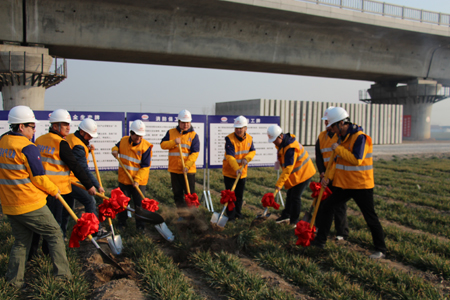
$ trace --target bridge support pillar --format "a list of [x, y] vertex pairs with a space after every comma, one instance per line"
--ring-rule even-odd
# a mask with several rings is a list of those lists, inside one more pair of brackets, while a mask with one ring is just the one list
[[0, 45], [0, 90], [2, 94], [3, 102], [3, 110], [8, 110], [17, 105], [25, 105], [35, 110], [44, 110], [45, 89], [50, 87], [60, 82], [66, 78], [66, 73], [65, 60], [59, 60], [64, 62], [60, 67], [55, 61], [55, 70], [50, 71], [54, 59], [48, 53], [48, 49], [40, 47], [27, 47], [11, 45]]
[[403, 105], [403, 140], [409, 140], [413, 141], [429, 139], [430, 137], [431, 118], [432, 106], [435, 103], [448, 97], [448, 95], [437, 81], [417, 79], [409, 82], [405, 85], [389, 84], [373, 84], [367, 92], [370, 96], [370, 99], [359, 99], [363, 101], [374, 104], [398, 104]]

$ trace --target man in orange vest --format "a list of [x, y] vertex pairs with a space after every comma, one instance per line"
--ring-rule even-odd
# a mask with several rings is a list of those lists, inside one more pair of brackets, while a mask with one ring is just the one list
[[[95, 121], [89, 118], [85, 118], [79, 125], [78, 130], [74, 133], [67, 135], [66, 140], [71, 148], [74, 156], [81, 167], [94, 186], [100, 193], [104, 193], [104, 189], [100, 185], [96, 177], [93, 175], [88, 166], [89, 162], [89, 152], [95, 147], [89, 143], [90, 139], [98, 137], [97, 129], [97, 125]], [[65, 196], [66, 201], [71, 208], [73, 208], [75, 199], [82, 203], [86, 212], [92, 212], [98, 215], [95, 198], [85, 190], [76, 186], [72, 186], [72, 192]], [[61, 226], [63, 231], [64, 237], [66, 237], [67, 225], [69, 217], [68, 211], [64, 209], [62, 215], [62, 222]], [[101, 223], [99, 223], [99, 230], [96, 234], [97, 239], [109, 234], [104, 230], [102, 228]], [[80, 180], [71, 172], [70, 177], [70, 181], [78, 182]]]
[[[226, 210], [229, 222], [239, 218], [243, 218], [241, 211], [243, 203], [243, 197], [247, 173], [248, 164], [254, 157], [256, 153], [254, 148], [253, 139], [250, 135], [246, 133], [248, 122], [244, 116], [239, 116], [234, 121], [234, 133], [229, 134], [225, 139], [225, 156], [223, 162], [223, 168], [222, 170], [224, 178], [225, 188], [231, 190], [237, 177], [241, 175], [234, 191], [236, 198], [235, 207], [232, 211]], [[241, 173], [240, 166], [244, 166]]]
[[[178, 115], [178, 127], [169, 130], [161, 141], [161, 148], [169, 151], [169, 163], [168, 170], [171, 176], [172, 189], [174, 194], [174, 200], [177, 208], [181, 208], [188, 207], [184, 199], [184, 193], [187, 194], [187, 190], [184, 175], [185, 172], [187, 175], [190, 191], [191, 193], [195, 193], [195, 179], [196, 167], [195, 163], [198, 157], [200, 149], [200, 142], [197, 134], [191, 125], [192, 117], [191, 113], [187, 110], [181, 110]], [[183, 155], [181, 158], [178, 146], [180, 143]], [[185, 167], [183, 170], [181, 159], [184, 160]]]
[[[71, 117], [68, 111], [64, 109], [57, 109], [51, 113], [49, 120], [50, 122], [49, 133], [38, 137], [35, 142], [41, 155], [41, 160], [47, 176], [59, 187], [60, 193], [63, 197], [71, 193], [72, 189], [70, 182], [70, 171], [72, 171], [75, 175], [87, 189], [89, 194], [95, 195], [95, 188], [92, 183], [79, 164], [65, 138], [69, 134], [70, 130]], [[49, 195], [47, 198], [47, 204], [59, 225], [62, 225], [62, 217], [63, 207], [59, 200], [54, 197]], [[30, 253], [30, 259], [36, 252], [36, 248], [39, 242], [40, 237], [36, 234], [33, 239], [32, 251]], [[95, 213], [96, 211], [95, 200], [90, 206], [86, 206], [86, 212]], [[47, 241], [44, 240], [42, 247], [44, 254], [48, 253]]]
[[[330, 127], [327, 127], [325, 131], [321, 132], [316, 142], [315, 147], [316, 159], [316, 163], [321, 179], [323, 178], [328, 164], [332, 154], [331, 145], [338, 142], [338, 135], [332, 132]], [[349, 233], [347, 219], [347, 206], [345, 202], [342, 206], [336, 208], [334, 215], [335, 227], [337, 235], [336, 236], [336, 240], [343, 240], [347, 238]], [[326, 127], [328, 124], [328, 113], [335, 107], [331, 106], [326, 109], [322, 120], [324, 120]], [[334, 187], [330, 181], [329, 187], [333, 193]]]
[[[373, 191], [374, 183], [372, 151], [373, 153], [373, 146], [371, 137], [364, 133], [362, 128], [350, 122], [348, 113], [343, 108], [335, 107], [328, 114], [328, 125], [334, 133], [340, 136], [341, 140], [341, 144], [334, 143], [331, 147], [337, 155], [335, 173], [330, 174], [329, 178], [332, 179], [335, 190], [331, 196], [324, 202], [316, 223], [319, 230], [316, 238], [311, 244], [322, 249], [326, 242], [331, 226], [333, 213], [336, 208], [347, 202], [352, 197], [360, 209], [372, 234], [375, 251], [369, 258], [378, 259], [385, 257], [386, 249], [384, 232], [374, 208]], [[325, 186], [330, 182], [324, 178], [321, 183]]]
[[9, 111], [8, 122], [12, 130], [0, 136], [0, 196], [3, 213], [8, 216], [8, 221], [10, 222], [14, 241], [9, 258], [8, 269], [5, 276], [8, 283], [19, 288], [23, 288], [27, 252], [29, 252], [33, 234], [42, 235], [48, 243], [49, 251], [53, 265], [53, 275], [58, 278], [68, 279], [72, 277], [67, 258], [63, 239], [59, 225], [46, 205], [47, 194], [57, 198], [59, 193], [58, 186], [51, 181], [45, 173], [37, 147], [30, 141], [34, 134], [37, 121], [32, 110], [26, 106], [16, 106]]
[[285, 208], [282, 212], [281, 216], [275, 221], [278, 223], [290, 222], [290, 225], [295, 228], [298, 221], [301, 208], [301, 196], [307, 186], [308, 186], [312, 176], [317, 172], [306, 150], [295, 138], [295, 135], [288, 133], [283, 134], [281, 127], [273, 125], [267, 129], [268, 141], [273, 143], [276, 146], [278, 159], [277, 164], [278, 162], [283, 170], [276, 184], [276, 190], [280, 191], [283, 186], [287, 189], [287, 195]]
[[[120, 166], [118, 171], [119, 179], [119, 187], [126, 196], [131, 198], [131, 196], [135, 206], [141, 207], [143, 200], [137, 188], [144, 194], [147, 186], [151, 164], [152, 152], [153, 145], [142, 137], [145, 137], [146, 128], [145, 123], [140, 120], [135, 120], [130, 127], [130, 135], [122, 138], [112, 149], [112, 155], [118, 159], [120, 153], [120, 159], [134, 180], [131, 182], [128, 176]], [[118, 214], [118, 228], [120, 229], [126, 226], [127, 212], [125, 211]], [[142, 232], [145, 228], [145, 224], [141, 219], [136, 219], [136, 229]]]

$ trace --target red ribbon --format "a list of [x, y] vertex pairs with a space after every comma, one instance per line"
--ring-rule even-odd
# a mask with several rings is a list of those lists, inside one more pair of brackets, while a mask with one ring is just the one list
[[80, 247], [79, 241], [86, 239], [87, 236], [93, 233], [98, 232], [99, 225], [99, 221], [94, 213], [83, 213], [81, 218], [79, 218], [77, 222], [74, 226], [72, 232], [69, 243], [69, 248], [76, 248]]
[[196, 193], [192, 193], [194, 194], [186, 194], [185, 197], [185, 202], [186, 202], [188, 207], [192, 207], [193, 206], [198, 207], [200, 205], [198, 197]]
[[278, 210], [280, 206], [278, 203], [276, 203], [273, 193], [266, 193], [263, 197], [261, 202], [262, 202], [263, 207], [272, 207]]
[[158, 210], [159, 208], [158, 206], [159, 202], [153, 199], [144, 198], [142, 201], [141, 205], [142, 207], [143, 208], [149, 211], [154, 212]]
[[[313, 193], [311, 195], [312, 198], [318, 198], [320, 191], [320, 190], [322, 186], [320, 182], [311, 182], [309, 186]], [[326, 199], [332, 194], [331, 190], [327, 187], [326, 187], [323, 193], [321, 200], [322, 201]]]
[[309, 223], [302, 220], [297, 223], [295, 231], [295, 235], [297, 235], [298, 239], [296, 243], [296, 245], [300, 245], [304, 247], [306, 247], [310, 246], [311, 241], [313, 241], [315, 237], [314, 231], [315, 233], [316, 229], [314, 225], [311, 229], [310, 227], [310, 223]]
[[221, 192], [221, 196], [220, 203], [224, 205], [227, 203], [228, 203], [228, 210], [231, 211], [235, 208], [235, 203], [236, 199], [235, 192], [233, 191], [228, 190], [224, 190], [222, 191]]
[[124, 195], [124, 193], [119, 189], [121, 188], [117, 188], [111, 191], [111, 198], [103, 201], [103, 203], [99, 205], [98, 210], [99, 208], [99, 218], [101, 222], [105, 221], [106, 217], [114, 219], [117, 213], [123, 212], [128, 205], [130, 198]]

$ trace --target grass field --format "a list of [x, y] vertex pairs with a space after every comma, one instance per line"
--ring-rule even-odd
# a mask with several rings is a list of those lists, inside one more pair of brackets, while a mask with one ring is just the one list
[[[291, 226], [275, 224], [273, 216], [257, 226], [250, 226], [255, 217], [263, 211], [260, 202], [263, 195], [273, 190], [277, 172], [270, 168], [250, 168], [245, 194], [244, 219], [226, 225], [224, 231], [218, 232], [212, 230], [209, 225], [211, 214], [202, 205], [196, 215], [196, 222], [205, 225], [177, 223], [168, 171], [151, 171], [146, 196], [161, 202], [160, 211], [176, 238], [175, 243], [168, 243], [159, 236], [152, 226], [148, 226], [145, 235], [138, 234], [132, 225], [121, 233], [125, 246], [123, 254], [135, 275], [127, 278], [136, 282], [142, 296], [154, 299], [448, 299], [450, 295], [450, 187], [448, 180], [450, 173], [450, 157], [402, 158], [375, 161], [375, 207], [385, 232], [388, 251], [386, 259], [375, 261], [367, 258], [373, 248], [371, 235], [355, 203], [350, 200], [348, 214], [350, 233], [348, 241], [335, 242], [332, 235], [325, 249], [305, 248], [294, 245], [297, 239]], [[25, 293], [9, 287], [4, 279], [9, 253], [13, 241], [9, 224], [5, 216], [0, 222], [0, 285], [0, 299], [15, 299], [27, 296], [36, 299], [90, 299], [99, 294], [97, 286], [86, 274], [91, 262], [77, 248], [68, 251], [75, 280], [68, 284], [61, 284], [52, 280], [50, 259], [41, 258], [29, 265], [27, 275], [32, 284]], [[221, 209], [219, 192], [224, 189], [221, 170], [211, 170], [210, 183], [215, 210]], [[117, 186], [117, 173], [105, 171], [102, 175], [104, 185], [109, 191]], [[312, 203], [309, 189], [303, 196], [302, 211], [306, 211]], [[197, 173], [197, 193], [201, 199], [203, 172]], [[109, 281], [120, 279], [113, 276]]]

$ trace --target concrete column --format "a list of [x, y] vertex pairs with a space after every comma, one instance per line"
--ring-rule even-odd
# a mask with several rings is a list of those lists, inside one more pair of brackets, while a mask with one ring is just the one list
[[441, 92], [442, 85], [433, 80], [426, 80], [418, 79], [409, 82], [405, 85], [397, 86], [390, 86], [378, 84], [373, 84], [368, 91], [370, 95], [371, 99], [362, 99], [360, 100], [374, 104], [398, 104], [403, 105], [403, 140], [424, 140], [430, 138], [431, 113], [433, 104], [448, 97]]
[[66, 78], [65, 73], [65, 65], [62, 69], [56, 70], [50, 70], [53, 59], [48, 53], [48, 49], [37, 47], [28, 47], [9, 45], [0, 45], [0, 91], [2, 92], [3, 104], [3, 110], [8, 110], [17, 105], [26, 105], [35, 110], [44, 110], [45, 89], [54, 85]]

